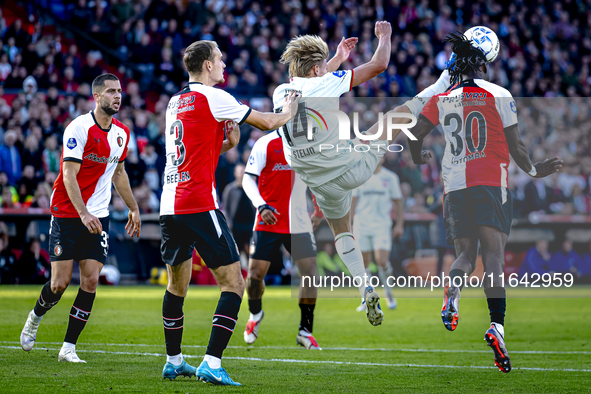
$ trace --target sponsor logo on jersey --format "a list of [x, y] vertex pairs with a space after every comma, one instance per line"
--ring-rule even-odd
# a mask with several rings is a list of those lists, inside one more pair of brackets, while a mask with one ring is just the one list
[[91, 153], [87, 155], [83, 158], [85, 159], [99, 163], [103, 164], [106, 163], [118, 163], [120, 158], [119, 156], [115, 156], [105, 157], [106, 156], [100, 157], [95, 154], [95, 153]]
[[341, 70], [337, 70], [339, 71], [335, 71], [331, 73], [337, 77], [341, 78], [346, 75], [346, 71]]
[[514, 113], [518, 112], [516, 110], [516, 105], [515, 101], [512, 101], [510, 104], [511, 109]]
[[272, 170], [273, 171], [289, 171], [292, 169], [289, 164], [285, 164], [285, 165], [278, 163], [276, 163]]
[[122, 147], [123, 143], [123, 138], [120, 136], [118, 136], [117, 139], [117, 144], [120, 146], [118, 147]]
[[63, 252], [63, 248], [59, 244], [55, 246], [54, 251], [54, 255], [56, 256], [60, 256]]
[[67, 147], [70, 149], [74, 149], [77, 145], [76, 139], [74, 138], [69, 138], [67, 143]]
[[255, 160], [254, 156], [252, 154], [249, 158], [249, 164], [252, 164], [250, 165], [254, 164]]

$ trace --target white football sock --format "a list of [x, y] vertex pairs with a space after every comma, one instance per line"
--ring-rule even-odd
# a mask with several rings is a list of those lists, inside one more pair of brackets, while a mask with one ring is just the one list
[[37, 316], [33, 309], [31, 316], [31, 320], [32, 322], [37, 324], [42, 320], [43, 316]]
[[205, 355], [204, 360], [205, 361], [208, 363], [209, 367], [213, 369], [217, 369], [221, 367], [221, 359], [210, 355]]
[[391, 295], [392, 291], [392, 290], [387, 284], [387, 276], [385, 271], [383, 267], [379, 266], [378, 267], [378, 276], [380, 280], [382, 286], [384, 286], [384, 290], [386, 294], [387, 295]]
[[173, 365], [178, 366], [182, 364], [183, 360], [182, 353], [179, 353], [179, 354], [171, 356], [169, 355], [167, 355], [167, 362], [171, 363]]
[[260, 320], [263, 314], [263, 313], [262, 309], [259, 313], [255, 314], [250, 313], [250, 315], [249, 320], [253, 320], [258, 321]]
[[77, 345], [68, 342], [64, 342], [62, 346], [63, 351], [64, 350], [68, 350], [70, 349], [74, 351], [75, 351], [75, 346]]
[[362, 297], [364, 298], [367, 276], [365, 273], [365, 269], [362, 255], [357, 242], [351, 233], [347, 232], [336, 235], [335, 239], [335, 246], [338, 254], [348, 269], [352, 276], [352, 280], [356, 284], [360, 284], [359, 289]]
[[492, 323], [500, 334], [501, 334], [504, 339], [504, 326], [498, 323]]

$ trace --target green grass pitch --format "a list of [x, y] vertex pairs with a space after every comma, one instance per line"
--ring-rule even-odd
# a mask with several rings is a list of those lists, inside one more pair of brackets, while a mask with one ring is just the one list
[[[247, 302], [243, 302], [236, 331], [225, 354], [223, 365], [234, 380], [244, 384], [239, 388], [217, 387], [187, 378], [165, 381], [160, 377], [165, 358], [161, 310], [164, 287], [100, 287], [89, 322], [77, 345], [78, 354], [87, 364], [58, 363], [57, 355], [65, 333], [70, 308], [77, 291], [76, 287], [69, 288], [59, 304], [45, 316], [39, 329], [36, 347], [29, 353], [22, 351], [18, 342], [21, 329], [40, 291], [40, 286], [1, 286], [0, 294], [0, 393], [130, 392], [155, 393], [237, 392], [276, 393], [282, 392], [299, 393], [349, 392], [355, 393], [410, 392], [422, 393], [459, 392], [464, 393], [501, 392], [548, 393], [591, 392], [591, 298], [567, 298], [563, 295], [589, 294], [589, 289], [547, 294], [551, 298], [524, 298], [528, 295], [540, 295], [541, 289], [516, 291], [523, 298], [509, 298], [506, 322], [506, 339], [514, 370], [502, 375], [494, 365], [492, 353], [482, 340], [488, 325], [488, 312], [485, 298], [462, 297], [459, 327], [455, 332], [445, 331], [440, 318], [441, 299], [437, 298], [400, 298], [397, 311], [385, 310], [385, 322], [379, 327], [370, 326], [364, 314], [355, 312], [360, 299], [346, 298], [319, 299], [315, 314], [314, 333], [323, 351], [309, 351], [295, 345], [300, 312], [289, 288], [267, 288], [263, 301], [265, 316], [257, 343], [248, 347], [243, 340], [243, 331], [248, 317]], [[183, 351], [191, 365], [198, 365], [205, 351], [210, 331], [210, 324], [219, 293], [217, 288], [191, 286], [185, 305]]]

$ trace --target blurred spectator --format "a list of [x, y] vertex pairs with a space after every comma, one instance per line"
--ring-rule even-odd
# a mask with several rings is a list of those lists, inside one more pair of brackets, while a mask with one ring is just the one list
[[579, 272], [582, 276], [582, 281], [586, 283], [591, 283], [591, 242], [589, 242], [587, 252], [583, 254], [582, 258], [581, 258], [579, 266], [577, 267]]
[[552, 255], [548, 265], [549, 271], [563, 273], [573, 273], [575, 280], [581, 278], [582, 276], [577, 267], [581, 267], [581, 257], [573, 248], [573, 242], [569, 239], [565, 239], [562, 244], [561, 248]]
[[44, 284], [50, 279], [51, 273], [51, 265], [49, 261], [49, 256], [47, 251], [42, 250], [39, 240], [33, 237], [23, 252], [19, 260], [19, 284]]
[[57, 139], [54, 135], [47, 137], [45, 144], [45, 148], [42, 155], [43, 166], [44, 172], [52, 172], [59, 173], [60, 167], [61, 155], [57, 148]]
[[16, 132], [12, 130], [8, 130], [4, 135], [4, 145], [0, 147], [0, 171], [1, 171], [7, 174], [9, 184], [14, 185], [20, 180], [22, 173], [22, 167], [21, 156], [18, 149], [14, 146], [17, 141], [17, 136]]
[[14, 253], [10, 250], [8, 243], [8, 238], [5, 233], [0, 233], [0, 284], [10, 284], [17, 283], [18, 277], [17, 267], [16, 262], [16, 257]]
[[226, 186], [223, 193], [222, 200], [226, 218], [240, 251], [244, 251], [248, 256], [248, 246], [252, 232], [253, 224], [255, 217], [255, 209], [242, 187], [242, 180], [244, 175], [245, 165], [239, 164], [234, 167], [234, 174], [235, 180]]
[[546, 213], [551, 213], [550, 207], [552, 203], [561, 202], [565, 202], [565, 197], [560, 189], [554, 189], [547, 186], [544, 179], [539, 178], [535, 178], [527, 184], [526, 183], [524, 193], [526, 204], [526, 213], [534, 211], [542, 211]]
[[548, 249], [549, 244], [547, 240], [538, 240], [535, 246], [529, 249], [520, 268], [519, 273], [520, 278], [527, 274], [530, 279], [532, 274], [536, 273], [541, 275], [549, 271], [548, 267], [551, 257], [552, 257]]

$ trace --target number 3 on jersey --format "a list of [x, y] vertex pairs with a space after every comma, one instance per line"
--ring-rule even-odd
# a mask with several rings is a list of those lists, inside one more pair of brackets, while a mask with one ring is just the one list
[[183, 125], [180, 120], [176, 120], [171, 125], [169, 134], [175, 138], [174, 143], [176, 150], [176, 155], [171, 155], [172, 164], [175, 166], [180, 166], [184, 162], [185, 156], [185, 147], [182, 141], [183, 137]]

